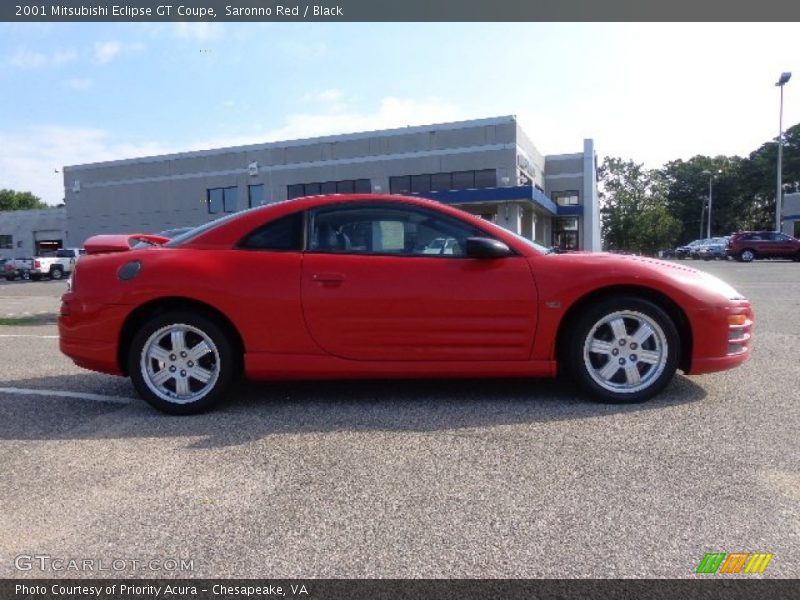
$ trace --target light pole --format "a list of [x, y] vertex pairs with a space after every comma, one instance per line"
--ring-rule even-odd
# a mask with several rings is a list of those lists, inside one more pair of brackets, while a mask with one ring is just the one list
[[[711, 228], [712, 206], [713, 182], [714, 175], [723, 171], [719, 170], [715, 171], [704, 170], [701, 174], [709, 176], [709, 185], [708, 208], [707, 238], [711, 239]], [[701, 222], [701, 237], [702, 235], [702, 220]]]
[[791, 79], [791, 72], [783, 72], [775, 85], [780, 87], [779, 131], [778, 144], [777, 167], [776, 204], [776, 220], [775, 231], [781, 231], [782, 188], [782, 160], [783, 138], [782, 120], [783, 110], [783, 91], [784, 85]]

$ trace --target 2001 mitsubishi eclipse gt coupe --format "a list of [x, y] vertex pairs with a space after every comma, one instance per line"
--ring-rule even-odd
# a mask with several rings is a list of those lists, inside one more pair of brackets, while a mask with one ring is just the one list
[[598, 253], [557, 254], [482, 219], [430, 200], [388, 195], [310, 196], [248, 210], [200, 226], [170, 240], [154, 235], [101, 235], [89, 239], [62, 301], [59, 328], [61, 350], [79, 366], [106, 373], [130, 376], [138, 393], [156, 408], [174, 414], [198, 413], [216, 404], [240, 373], [254, 380], [330, 378], [514, 377], [553, 376], [563, 370], [600, 401], [640, 402], [662, 391], [679, 367], [688, 375], [723, 370], [739, 365], [749, 357], [753, 316], [750, 303], [725, 282], [688, 267], [645, 258]]

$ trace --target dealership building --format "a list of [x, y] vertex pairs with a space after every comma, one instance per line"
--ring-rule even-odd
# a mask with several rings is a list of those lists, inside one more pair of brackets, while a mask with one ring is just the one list
[[58, 248], [66, 247], [67, 234], [66, 227], [67, 219], [66, 210], [63, 206], [53, 208], [11, 211], [0, 211], [0, 258], [20, 258], [44, 255], [55, 252]]
[[580, 152], [543, 156], [512, 116], [500, 117], [181, 153], [64, 167], [64, 176], [69, 246], [80, 246], [88, 236], [100, 233], [155, 232], [173, 228], [197, 225], [238, 210], [302, 196], [332, 193], [373, 193], [415, 195], [432, 198], [480, 216], [545, 245], [573, 249], [600, 250], [600, 234], [596, 154], [592, 140], [584, 140]]

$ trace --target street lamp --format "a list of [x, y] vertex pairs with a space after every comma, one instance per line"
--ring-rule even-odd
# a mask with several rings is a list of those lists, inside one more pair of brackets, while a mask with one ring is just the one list
[[[708, 209], [707, 238], [711, 239], [711, 227], [712, 205], [713, 181], [715, 174], [722, 173], [721, 169], [714, 171], [704, 170], [701, 174], [709, 176], [709, 186]], [[702, 234], [702, 227], [701, 228], [701, 236]], [[700, 225], [702, 226], [702, 220]]]
[[775, 85], [780, 87], [780, 100], [779, 123], [778, 151], [777, 164], [776, 206], [776, 222], [775, 231], [781, 231], [781, 225], [782, 191], [782, 167], [783, 133], [782, 125], [783, 105], [783, 91], [784, 85], [791, 79], [791, 72], [783, 72]]

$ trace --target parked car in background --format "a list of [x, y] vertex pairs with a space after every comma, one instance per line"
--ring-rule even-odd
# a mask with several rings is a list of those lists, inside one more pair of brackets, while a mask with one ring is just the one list
[[[614, 402], [642, 402], [663, 390], [679, 367], [687, 375], [730, 369], [745, 361], [750, 353], [753, 314], [750, 303], [727, 283], [706, 273], [648, 258], [601, 253], [553, 253], [546, 248], [476, 216], [430, 200], [392, 195], [345, 194], [304, 197], [238, 212], [200, 226], [177, 238], [131, 234], [96, 236], [85, 241], [88, 255], [79, 261], [61, 305], [59, 320], [60, 349], [79, 366], [105, 373], [130, 376], [136, 391], [156, 408], [176, 415], [204, 411], [226, 397], [230, 385], [241, 373], [253, 379], [415, 378], [422, 377], [551, 377], [562, 371], [596, 398]], [[450, 253], [427, 253], [437, 239], [454, 239]], [[152, 239], [156, 244], [136, 249], [139, 239]]]
[[686, 245], [675, 248], [675, 257], [679, 259], [698, 258], [697, 253], [699, 249], [707, 240], [703, 239], [699, 239], [693, 241]]
[[728, 237], [718, 237], [712, 239], [701, 245], [697, 251], [698, 258], [708, 261], [711, 260], [727, 260], [727, 249]]
[[729, 239], [726, 250], [727, 255], [743, 262], [750, 262], [756, 259], [771, 258], [787, 258], [800, 262], [800, 240], [799, 240], [781, 232], [769, 231], [747, 231], [734, 234]]
[[3, 270], [2, 275], [9, 281], [20, 279], [26, 280], [30, 279], [30, 272], [33, 266], [33, 258], [16, 258], [12, 259], [7, 259], [3, 266]]
[[458, 240], [454, 238], [448, 238], [440, 237], [433, 240], [424, 247], [422, 253], [428, 255], [452, 255], [458, 252]]
[[67, 248], [63, 249], [58, 249], [53, 256], [40, 256], [34, 257], [30, 273], [31, 279], [38, 280], [45, 276], [47, 276], [54, 280], [59, 280], [71, 273], [78, 259], [85, 251], [79, 248]]

